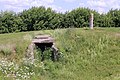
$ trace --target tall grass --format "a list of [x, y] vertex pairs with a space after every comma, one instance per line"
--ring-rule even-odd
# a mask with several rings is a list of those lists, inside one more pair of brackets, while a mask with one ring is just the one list
[[[120, 78], [120, 54], [119, 56], [120, 50], [120, 36], [117, 34], [120, 34], [120, 29], [118, 28], [96, 28], [95, 30], [83, 29], [75, 29], [69, 28], [71, 29], [65, 29], [59, 30], [59, 29], [52, 31], [46, 31], [28, 32], [24, 33], [10, 34], [0, 35], [0, 39], [2, 40], [5, 39], [4, 41], [0, 41], [1, 44], [7, 45], [8, 43], [11, 44], [15, 44], [16, 54], [22, 55], [19, 60], [22, 63], [18, 64], [17, 62], [17, 64], [22, 67], [18, 67], [20, 68], [24, 67], [23, 68], [27, 66], [29, 68], [27, 73], [26, 70], [27, 69], [22, 69], [23, 71], [24, 72], [19, 74], [29, 73], [29, 72], [33, 71], [35, 75], [28, 76], [29, 78], [26, 79], [32, 80], [119, 80]], [[49, 56], [47, 56], [45, 60], [42, 62], [39, 60], [40, 52], [38, 51], [35, 52], [35, 61], [32, 65], [28, 62], [26, 63], [27, 60], [22, 60], [22, 57], [24, 57], [26, 49], [33, 37], [38, 34], [49, 34], [55, 38], [55, 42], [57, 47], [58, 47], [61, 54], [61, 57], [59, 61], [58, 62], [54, 62], [49, 59]], [[4, 77], [7, 74], [0, 73], [1, 77], [0, 78]], [[47, 54], [50, 52], [48, 51], [44, 52]], [[27, 78], [21, 78], [21, 77], [18, 79], [25, 79]]]

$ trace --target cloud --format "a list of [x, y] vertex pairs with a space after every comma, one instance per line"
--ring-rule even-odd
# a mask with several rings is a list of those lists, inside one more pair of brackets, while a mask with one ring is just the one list
[[65, 0], [63, 1], [70, 2], [75, 2], [77, 0]]
[[[78, 3], [79, 3], [79, 7], [88, 7], [88, 8], [96, 10], [101, 13], [104, 13], [111, 9], [111, 8], [116, 9], [120, 9], [120, 0], [107, 0], [109, 1], [103, 0], [83, 0], [85, 1], [79, 0], [61, 0], [66, 2], [63, 4], [67, 4], [65, 5], [62, 4], [64, 3], [58, 3], [60, 4], [56, 3], [60, 1], [56, 0], [0, 0], [0, 10], [11, 10], [17, 12], [19, 12], [25, 9], [28, 9], [32, 7], [33, 6], [39, 7], [40, 6], [50, 7], [58, 12], [64, 12], [68, 10], [70, 11], [71, 10], [78, 7]], [[72, 4], [76, 5], [74, 6], [72, 5], [71, 7], [71, 3]], [[69, 2], [70, 4], [68, 4]]]
[[109, 1], [103, 0], [87, 0], [87, 2], [85, 3], [80, 3], [79, 5], [81, 6], [88, 7], [92, 9], [96, 10], [100, 13], [105, 13], [111, 9], [120, 9], [120, 0], [107, 0]]
[[33, 6], [39, 7], [40, 6], [50, 7], [56, 10], [59, 10], [57, 9], [63, 10], [59, 8], [61, 7], [56, 6], [52, 4], [54, 1], [55, 0], [0, 0], [0, 6], [4, 6], [5, 7], [1, 9], [6, 10], [12, 10], [18, 12], [22, 11], [24, 9], [28, 9], [32, 7]]
[[88, 4], [91, 6], [98, 7], [106, 7], [107, 6], [105, 1], [101, 0], [96, 0], [98, 1], [92, 0], [88, 0], [87, 3]]

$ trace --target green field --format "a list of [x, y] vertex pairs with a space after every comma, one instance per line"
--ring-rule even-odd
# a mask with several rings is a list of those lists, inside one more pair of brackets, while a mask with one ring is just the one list
[[[120, 28], [95, 28], [94, 30], [90, 30], [87, 28], [71, 28], [67, 29], [60, 29], [52, 30], [38, 31], [26, 32], [16, 33], [4, 34], [0, 34], [0, 80], [14, 80], [18, 79], [23, 80], [120, 80]], [[25, 58], [26, 50], [31, 41], [34, 37], [34, 36], [40, 34], [48, 34], [55, 38], [55, 42], [57, 47], [58, 47], [61, 54], [60, 60], [56, 62], [51, 61], [48, 57], [46, 60], [42, 62], [39, 60], [38, 56], [40, 53], [39, 51], [35, 50], [35, 55], [36, 55], [34, 64], [32, 63], [28, 60], [23, 59]], [[50, 51], [46, 51], [47, 54]]]

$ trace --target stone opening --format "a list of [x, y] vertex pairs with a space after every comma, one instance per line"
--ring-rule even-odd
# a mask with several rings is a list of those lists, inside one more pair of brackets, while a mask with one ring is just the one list
[[42, 51], [41, 56], [42, 57], [41, 61], [44, 61], [44, 52], [47, 48], [51, 48], [52, 52], [51, 50], [51, 56], [50, 56], [53, 61], [59, 60], [58, 59], [58, 50], [55, 46], [54, 40], [51, 36], [47, 35], [38, 35], [40, 36], [35, 36], [35, 40], [34, 38], [32, 42], [36, 47], [37, 45], [37, 48], [41, 49], [41, 53]]
[[[45, 50], [52, 47], [53, 43], [35, 43], [35, 47], [36, 45], [38, 49], [39, 48], [41, 51], [41, 61], [44, 61], [45, 57], [44, 59], [45, 55], [44, 57], [45, 54], [44, 53]], [[53, 56], [54, 58], [53, 53], [52, 51], [50, 55], [52, 56], [50, 56], [53, 61]]]
[[39, 47], [43, 53], [44, 52], [46, 48], [51, 48], [53, 44], [54, 43], [35, 43], [35, 47], [36, 45], [38, 49]]

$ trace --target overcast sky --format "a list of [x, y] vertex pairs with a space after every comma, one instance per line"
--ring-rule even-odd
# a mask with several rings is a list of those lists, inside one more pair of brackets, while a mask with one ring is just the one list
[[64, 12], [69, 10], [69, 11], [76, 8], [81, 7], [88, 7], [88, 8], [96, 10], [101, 13], [104, 13], [108, 11], [112, 8], [113, 9], [120, 9], [120, 0], [0, 0], [0, 10], [11, 10], [17, 12], [19, 12], [25, 9], [28, 9], [32, 7], [33, 6], [38, 6], [36, 7], [40, 6], [51, 7], [52, 9], [57, 11], [58, 12]]

